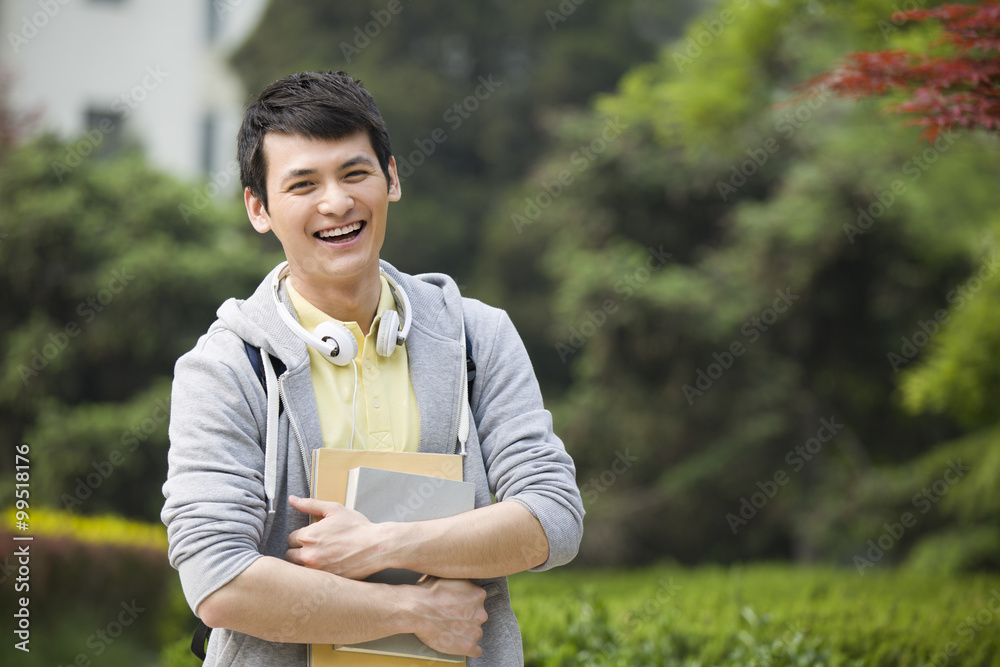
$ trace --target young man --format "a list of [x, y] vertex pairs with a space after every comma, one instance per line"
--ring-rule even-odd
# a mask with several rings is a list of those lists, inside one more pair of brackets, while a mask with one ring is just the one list
[[[169, 467], [162, 518], [168, 528], [170, 562], [178, 569], [188, 603], [212, 631], [206, 665], [304, 665], [307, 643], [356, 643], [398, 633], [414, 633], [433, 649], [468, 656], [468, 665], [522, 665], [520, 633], [510, 605], [505, 575], [529, 569], [544, 570], [572, 560], [581, 539], [583, 510], [572, 461], [553, 430], [526, 352], [506, 313], [461, 296], [453, 280], [437, 273], [409, 277], [380, 260], [389, 202], [400, 200], [401, 190], [385, 125], [369, 93], [343, 72], [299, 73], [271, 84], [248, 108], [237, 142], [247, 213], [258, 233], [274, 232], [284, 248], [288, 264], [275, 269], [247, 301], [227, 300], [207, 334], [177, 362], [172, 398]], [[454, 453], [464, 446], [464, 479], [476, 485], [476, 510], [434, 521], [374, 524], [340, 504], [308, 499], [311, 451], [324, 446]], [[430, 575], [420, 584], [391, 586], [361, 581], [384, 568], [403, 568]], [[477, 368], [472, 392], [465, 396], [466, 339]], [[260, 382], [246, 344], [260, 349], [265, 383]]]

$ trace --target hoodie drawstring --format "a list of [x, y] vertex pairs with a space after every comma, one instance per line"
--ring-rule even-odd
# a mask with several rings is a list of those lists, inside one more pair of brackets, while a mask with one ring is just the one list
[[277, 463], [278, 425], [280, 401], [278, 381], [269, 354], [265, 353], [261, 355], [265, 373], [266, 383], [267, 405], [265, 452], [265, 464], [264, 475], [265, 497], [269, 504], [268, 514], [273, 514], [275, 510], [277, 479]]
[[[466, 361], [463, 354], [462, 364], [461, 381], [461, 399], [459, 407], [458, 424], [458, 438], [460, 446], [460, 453], [463, 458], [466, 454], [466, 444], [469, 434], [470, 425], [469, 420], [469, 415], [470, 405], [469, 398], [468, 375], [466, 371]], [[462, 319], [462, 340], [464, 344], [466, 336], [465, 331], [464, 313]]]

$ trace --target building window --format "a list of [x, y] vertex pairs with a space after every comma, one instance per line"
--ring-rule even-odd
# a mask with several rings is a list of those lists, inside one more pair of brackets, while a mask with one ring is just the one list
[[218, 121], [215, 115], [208, 113], [203, 117], [202, 124], [202, 171], [206, 174], [210, 174], [215, 166], [216, 154], [216, 144], [218, 132]]
[[85, 110], [85, 127], [88, 134], [96, 145], [95, 155], [106, 156], [117, 154], [122, 151], [124, 144], [123, 130], [124, 118], [123, 114], [112, 110], [92, 107]]
[[208, 11], [207, 22], [207, 39], [209, 44], [213, 44], [219, 39], [222, 25], [222, 11], [223, 7], [219, 0], [207, 0], [206, 6]]

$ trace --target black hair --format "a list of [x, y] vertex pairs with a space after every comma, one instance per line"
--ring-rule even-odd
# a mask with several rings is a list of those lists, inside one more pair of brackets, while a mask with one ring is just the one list
[[362, 131], [366, 132], [384, 175], [389, 180], [389, 163], [392, 153], [388, 131], [372, 96], [361, 84], [342, 71], [296, 73], [271, 83], [249, 104], [238, 134], [237, 150], [242, 184], [267, 208], [266, 174], [267, 166], [263, 148], [264, 138], [270, 131], [323, 139], [341, 139]]

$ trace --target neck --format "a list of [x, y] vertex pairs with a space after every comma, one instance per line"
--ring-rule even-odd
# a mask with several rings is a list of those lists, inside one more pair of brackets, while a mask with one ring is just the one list
[[377, 264], [372, 271], [366, 271], [359, 275], [343, 279], [328, 278], [321, 283], [299, 279], [294, 270], [288, 278], [295, 290], [304, 298], [328, 316], [343, 322], [356, 322], [364, 335], [368, 334], [376, 314], [381, 295], [381, 282]]

